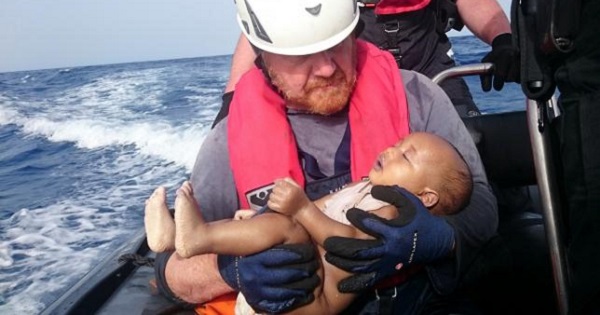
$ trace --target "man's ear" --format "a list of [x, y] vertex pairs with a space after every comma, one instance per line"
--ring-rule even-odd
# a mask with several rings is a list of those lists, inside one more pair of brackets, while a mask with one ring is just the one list
[[439, 196], [438, 192], [428, 187], [425, 187], [418, 195], [418, 196], [426, 207], [429, 209], [433, 208], [439, 201]]

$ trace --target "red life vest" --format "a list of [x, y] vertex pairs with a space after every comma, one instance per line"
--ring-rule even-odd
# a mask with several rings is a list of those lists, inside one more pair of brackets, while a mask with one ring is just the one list
[[375, 11], [376, 15], [396, 14], [415, 11], [423, 8], [427, 6], [432, 0], [381, 0], [376, 4]]
[[[277, 178], [290, 177], [304, 187], [305, 180], [299, 159], [294, 135], [287, 119], [285, 101], [268, 83], [261, 70], [254, 68], [242, 76], [236, 87], [228, 115], [228, 146], [231, 165], [239, 198], [243, 208], [249, 208], [249, 193], [258, 188], [271, 184]], [[409, 133], [409, 119], [403, 83], [394, 59], [389, 53], [361, 40], [357, 40], [357, 78], [356, 85], [350, 100], [348, 116], [351, 134], [350, 147], [350, 160], [352, 180], [356, 181], [368, 174], [378, 154], [384, 149], [392, 145]]]

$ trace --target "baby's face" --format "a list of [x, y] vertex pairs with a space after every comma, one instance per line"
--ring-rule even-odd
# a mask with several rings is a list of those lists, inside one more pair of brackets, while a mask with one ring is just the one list
[[440, 171], [437, 164], [440, 164], [440, 154], [443, 149], [443, 145], [447, 145], [450, 148], [443, 140], [429, 134], [423, 133], [413, 133], [406, 137], [402, 140], [380, 153], [369, 174], [370, 181], [375, 185], [398, 185], [403, 187], [414, 194], [418, 194], [431, 180], [431, 176], [438, 176]]

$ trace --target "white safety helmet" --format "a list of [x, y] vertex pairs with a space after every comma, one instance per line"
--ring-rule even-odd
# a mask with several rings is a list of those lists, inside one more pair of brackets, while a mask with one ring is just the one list
[[355, 0], [235, 0], [238, 14], [237, 19], [242, 31], [251, 43], [259, 49], [276, 54], [287, 55], [304, 55], [324, 51], [338, 44], [351, 34], [359, 20], [359, 11]]

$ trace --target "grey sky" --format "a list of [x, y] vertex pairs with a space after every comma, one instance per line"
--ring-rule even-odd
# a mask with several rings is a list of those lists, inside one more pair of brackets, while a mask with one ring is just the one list
[[[235, 18], [235, 8], [232, 0], [44, 0], [0, 0], [0, 72], [54, 68], [141, 61], [232, 54], [239, 31]], [[506, 11], [510, 5], [510, 0], [499, 0]], [[461, 35], [471, 34], [462, 31]]]

